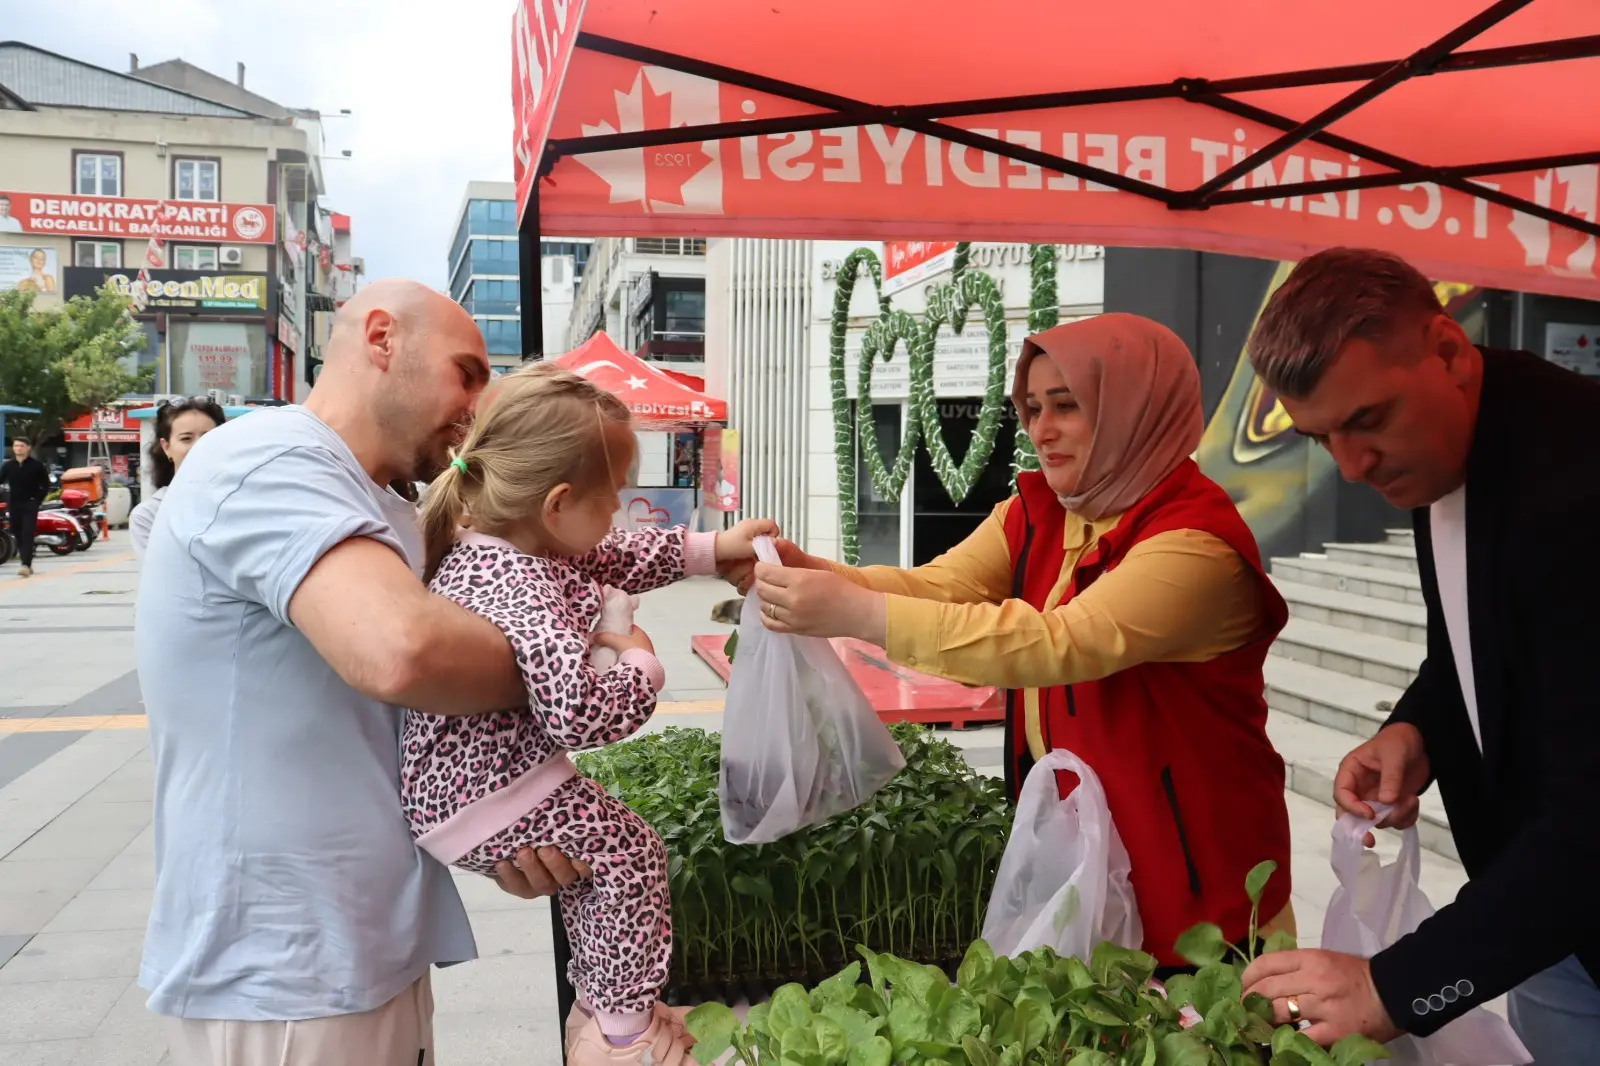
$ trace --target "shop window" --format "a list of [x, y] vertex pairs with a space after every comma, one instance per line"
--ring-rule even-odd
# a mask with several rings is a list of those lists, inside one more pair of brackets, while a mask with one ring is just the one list
[[218, 269], [218, 248], [214, 246], [177, 245], [172, 247], [171, 268], [178, 270], [203, 271]]
[[75, 191], [77, 195], [116, 197], [122, 196], [122, 174], [123, 160], [121, 154], [75, 153]]
[[74, 242], [74, 265], [82, 267], [120, 268], [122, 264], [122, 244], [118, 241], [80, 241]]
[[212, 322], [196, 319], [185, 320], [175, 315], [169, 317], [169, 346], [175, 380], [168, 391], [184, 394], [202, 394], [212, 389], [234, 394], [259, 396], [267, 393], [268, 364], [266, 333], [261, 322], [245, 323]]
[[216, 160], [179, 158], [174, 161], [173, 182], [175, 200], [220, 201], [220, 163]]

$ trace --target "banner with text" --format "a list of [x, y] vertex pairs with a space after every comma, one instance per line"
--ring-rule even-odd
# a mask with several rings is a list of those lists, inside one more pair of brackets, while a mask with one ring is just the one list
[[268, 310], [269, 288], [267, 275], [171, 270], [151, 270], [148, 282], [140, 283], [136, 272], [87, 267], [68, 267], [65, 272], [65, 291], [67, 296], [92, 295], [108, 282], [123, 296], [131, 296], [143, 287], [146, 311], [172, 311], [220, 315], [262, 315]]
[[[900, 240], [909, 231], [958, 240], [1176, 246], [1290, 261], [1334, 244], [1380, 247], [1405, 256], [1426, 273], [1484, 285], [1595, 298], [1600, 293], [1595, 238], [1432, 182], [1296, 196], [1275, 195], [1276, 186], [1362, 176], [1382, 169], [1324, 145], [1304, 142], [1238, 180], [1231, 188], [1258, 191], [1260, 199], [1201, 211], [1175, 211], [1154, 200], [901, 128], [873, 124], [564, 157], [541, 189], [541, 231], [577, 235], [713, 234], [731, 236]], [[947, 120], [951, 125], [1167, 189], [1191, 189], [1278, 137], [1281, 131], [1179, 100], [1164, 99]], [[571, 63], [549, 137], [557, 139], [817, 113], [806, 105], [633, 60], [583, 50]], [[1477, 178], [1477, 183], [1592, 222], [1600, 205], [1600, 165], [1583, 164]]]
[[154, 237], [163, 240], [245, 244], [272, 244], [276, 240], [275, 211], [273, 205], [66, 195], [0, 190], [0, 233], [19, 232], [86, 238], [129, 239]]

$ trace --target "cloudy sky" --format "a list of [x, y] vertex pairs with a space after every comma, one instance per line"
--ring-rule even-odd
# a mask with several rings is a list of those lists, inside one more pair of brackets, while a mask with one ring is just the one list
[[468, 181], [511, 179], [510, 28], [514, 0], [276, 0], [272, 4], [217, 0], [57, 0], [33, 5], [0, 0], [0, 39], [17, 40], [123, 72], [132, 51], [147, 65], [179, 57], [230, 79], [241, 61], [247, 66], [246, 87], [286, 106], [315, 108], [327, 115], [349, 107], [352, 117], [326, 121], [328, 155], [350, 149], [351, 160], [323, 160], [331, 207], [353, 215], [355, 253], [365, 257], [370, 277], [409, 276], [442, 288], [454, 218]]

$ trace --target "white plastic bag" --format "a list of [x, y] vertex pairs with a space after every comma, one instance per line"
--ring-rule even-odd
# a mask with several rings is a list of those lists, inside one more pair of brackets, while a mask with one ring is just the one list
[[[1022, 788], [1012, 831], [998, 871], [981, 935], [998, 955], [1012, 956], [1047, 945], [1061, 955], [1088, 960], [1097, 944], [1107, 940], [1131, 949], [1140, 949], [1144, 934], [1130, 878], [1131, 862], [1113, 821], [1102, 785], [1091, 768], [1070, 751], [1056, 748], [1033, 766]], [[1060, 798], [1056, 772], [1069, 770], [1079, 777], [1078, 787], [1065, 799]]]
[[[826, 639], [769, 633], [759, 619], [763, 605], [753, 593], [744, 601], [738, 634], [739, 641], [724, 710], [719, 794], [725, 838], [736, 845], [768, 843], [857, 807], [903, 769], [905, 757]], [[761, 537], [755, 540], [756, 555], [762, 562], [780, 562], [771, 538]]]
[[[1387, 865], [1362, 842], [1377, 823], [1346, 813], [1338, 818], [1332, 832], [1331, 864], [1339, 882], [1326, 911], [1321, 948], [1369, 958], [1419, 926], [1435, 912], [1419, 885], [1420, 845], [1415, 827], [1404, 830], [1398, 859]], [[1517, 1066], [1533, 1059], [1508, 1022], [1480, 1006], [1466, 1013], [1429, 1037], [1404, 1036], [1386, 1045], [1392, 1057], [1383, 1061], [1388, 1066]], [[1389, 805], [1373, 803], [1379, 819], [1389, 812]]]
[[[603, 603], [602, 612], [593, 632], [626, 635], [632, 631], [634, 616], [638, 603], [638, 598], [612, 586], [602, 586]], [[616, 664], [621, 656], [615, 649], [600, 645], [594, 645], [589, 656], [590, 662], [596, 671], [604, 672]]]

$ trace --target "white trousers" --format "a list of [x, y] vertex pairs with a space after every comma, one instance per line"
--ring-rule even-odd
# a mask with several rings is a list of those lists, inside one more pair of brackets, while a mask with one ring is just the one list
[[163, 1018], [172, 1066], [436, 1066], [432, 1027], [434, 1007], [429, 976], [425, 975], [384, 1005], [367, 1012], [300, 1021], [239, 1021]]

